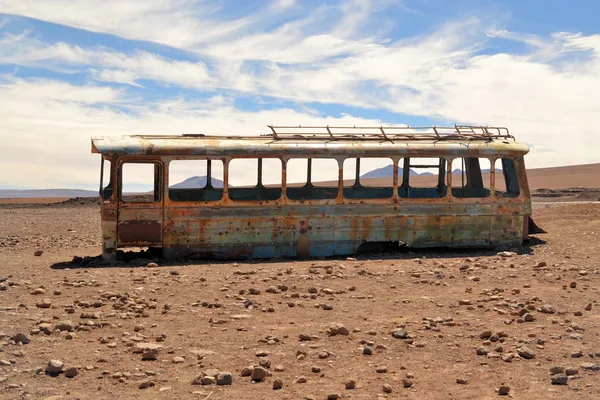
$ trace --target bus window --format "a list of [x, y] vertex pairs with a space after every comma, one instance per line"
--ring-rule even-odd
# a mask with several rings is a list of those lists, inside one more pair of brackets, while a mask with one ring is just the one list
[[489, 160], [485, 158], [480, 158], [471, 157], [467, 158], [457, 158], [452, 161], [452, 196], [458, 198], [484, 198], [490, 196], [490, 168], [491, 164]]
[[287, 188], [287, 197], [293, 200], [309, 200], [336, 199], [338, 192], [339, 169], [337, 160], [329, 158], [319, 158], [299, 159], [293, 158], [288, 161], [287, 166], [287, 180], [286, 184]]
[[520, 193], [520, 189], [516, 164], [514, 160], [507, 158], [503, 158], [501, 159], [496, 159], [494, 166], [495, 172], [495, 190], [497, 195], [503, 197], [518, 197]]
[[390, 198], [393, 194], [393, 160], [386, 158], [354, 158], [344, 160], [343, 168], [344, 178], [344, 187], [343, 192], [345, 198], [365, 199], [384, 198]]
[[144, 163], [140, 162], [126, 162], [121, 165], [120, 195], [123, 202], [134, 203], [141, 203], [156, 202], [160, 200], [160, 183], [161, 179], [160, 164], [149, 162]]
[[236, 201], [257, 201], [276, 200], [281, 197], [282, 189], [282, 164], [280, 159], [276, 158], [241, 159], [232, 159], [229, 164], [229, 184], [228, 191], [230, 199]]
[[113, 163], [109, 160], [102, 158], [101, 174], [102, 178], [101, 177], [100, 195], [102, 199], [106, 201], [111, 199], [114, 191], [113, 174]]
[[220, 160], [193, 160], [174, 160], [169, 163], [169, 196], [170, 200], [178, 202], [189, 201], [219, 201], [223, 196], [223, 162]]
[[443, 158], [405, 158], [399, 168], [399, 179], [402, 183], [399, 186], [399, 197], [404, 198], [441, 198], [445, 197], [447, 192], [446, 179], [446, 160]]

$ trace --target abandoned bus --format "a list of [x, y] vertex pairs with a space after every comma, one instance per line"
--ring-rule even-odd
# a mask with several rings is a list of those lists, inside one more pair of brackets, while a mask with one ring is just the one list
[[[431, 127], [270, 127], [271, 133], [258, 136], [210, 136], [191, 134], [176, 136], [145, 135], [92, 138], [92, 152], [101, 154], [102, 254], [106, 261], [114, 258], [118, 249], [132, 247], [160, 248], [165, 259], [187, 258], [211, 258], [224, 259], [350, 255], [371, 245], [392, 244], [421, 248], [430, 247], [491, 247], [519, 245], [527, 239], [531, 205], [524, 160], [528, 147], [515, 141], [506, 128], [477, 126]], [[136, 186], [143, 176], [148, 186]], [[369, 166], [381, 167], [368, 172]]]

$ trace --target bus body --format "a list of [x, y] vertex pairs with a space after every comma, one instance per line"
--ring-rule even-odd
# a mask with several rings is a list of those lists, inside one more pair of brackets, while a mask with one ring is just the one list
[[[92, 138], [92, 152], [102, 155], [100, 195], [102, 200], [102, 255], [107, 260], [113, 259], [118, 249], [130, 247], [162, 248], [163, 258], [172, 259], [187, 257], [223, 259], [289, 257], [313, 257], [349, 255], [372, 244], [404, 244], [413, 248], [442, 247], [450, 248], [516, 246], [527, 240], [531, 205], [524, 160], [528, 147], [515, 141], [505, 128], [455, 126], [451, 128], [367, 127], [270, 127], [273, 134], [258, 136], [206, 136], [202, 135], [154, 136], [147, 135]], [[203, 186], [180, 188], [170, 181], [172, 165], [189, 161], [202, 162], [207, 165]], [[392, 174], [387, 183], [364, 185], [360, 180], [359, 165], [374, 158], [390, 159]], [[123, 191], [123, 170], [133, 166], [152, 169], [152, 191], [134, 194]], [[253, 161], [258, 167], [258, 183], [251, 187], [232, 186], [230, 166], [237, 160]], [[337, 165], [337, 181], [315, 184], [310, 165], [324, 158]], [[272, 160], [281, 165], [280, 171], [267, 171], [281, 176], [280, 186], [262, 184], [263, 164]], [[306, 163], [306, 181], [302, 186], [287, 181], [295, 159]], [[435, 173], [429, 174], [436, 184], [420, 188], [413, 170], [418, 168], [431, 168]], [[211, 172], [217, 166], [222, 169], [222, 184], [215, 185]], [[346, 175], [343, 167], [349, 159], [356, 164], [356, 174]], [[482, 163], [490, 168], [482, 170]]]

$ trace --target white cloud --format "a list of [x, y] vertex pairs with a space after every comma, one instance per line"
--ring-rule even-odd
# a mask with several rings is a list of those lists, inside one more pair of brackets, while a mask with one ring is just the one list
[[[47, 136], [72, 147], [52, 149], [57, 154], [78, 154], [67, 166], [85, 165], [72, 180], [81, 185], [95, 174], [96, 165], [89, 164], [87, 137], [91, 134], [176, 133], [195, 131], [200, 125], [206, 132], [263, 133], [265, 123], [306, 124], [323, 122], [313, 111], [284, 109], [254, 113], [235, 109], [230, 103], [235, 91], [305, 103], [332, 103], [458, 122], [508, 126], [520, 141], [535, 145], [527, 159], [529, 166], [546, 166], [600, 161], [596, 150], [600, 142], [593, 128], [600, 123], [600, 94], [594, 89], [600, 86], [600, 36], [558, 32], [548, 37], [507, 31], [498, 26], [488, 26], [476, 18], [448, 22], [430, 33], [390, 41], [377, 30], [364, 28], [373, 24], [373, 2], [358, 0], [351, 5], [323, 6], [307, 11], [301, 2], [275, 1], [255, 14], [223, 21], [212, 2], [181, 0], [152, 0], [141, 4], [127, 0], [98, 7], [90, 0], [79, 1], [65, 13], [60, 10], [72, 2], [56, 0], [41, 3], [24, 0], [17, 2], [0, 0], [0, 11], [22, 15], [137, 40], [153, 41], [184, 49], [193, 60], [183, 61], [141, 50], [129, 54], [101, 47], [82, 47], [67, 43], [46, 43], [28, 33], [0, 37], [0, 62], [71, 72], [88, 72], [95, 85], [75, 86], [57, 81], [13, 80], [0, 86], [0, 133], [16, 132], [31, 141]], [[130, 91], [116, 91], [103, 86], [106, 81], [141, 86], [144, 80], [214, 94], [210, 102], [196, 103], [188, 90], [186, 98], [164, 99], [153, 105], [128, 98]], [[488, 48], [490, 40], [520, 41], [527, 46], [518, 54]], [[41, 172], [25, 175], [33, 182], [54, 178]], [[274, 28], [262, 29], [258, 23], [274, 16]], [[16, 179], [2, 177], [1, 181], [16, 184]], [[52, 147], [44, 146], [35, 151], [43, 153]], [[12, 150], [19, 146], [19, 141], [11, 141]], [[130, 110], [126, 114], [114, 105]]]

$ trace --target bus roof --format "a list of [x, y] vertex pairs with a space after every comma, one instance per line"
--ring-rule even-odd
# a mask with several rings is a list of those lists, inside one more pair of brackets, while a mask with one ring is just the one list
[[436, 127], [280, 127], [269, 126], [273, 134], [254, 136], [213, 136], [192, 134], [176, 135], [138, 135], [114, 137], [92, 137], [92, 152], [109, 156], [118, 155], [195, 156], [266, 157], [295, 156], [312, 156], [384, 157], [469, 155], [486, 156], [496, 156], [523, 155], [530, 151], [528, 147], [515, 141], [506, 128], [489, 127], [457, 126], [449, 128]]

